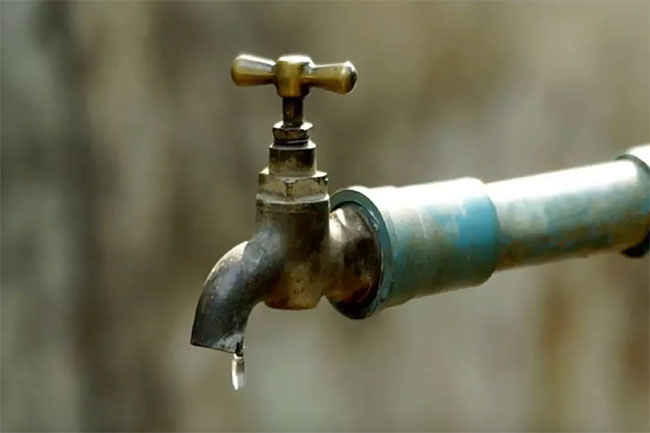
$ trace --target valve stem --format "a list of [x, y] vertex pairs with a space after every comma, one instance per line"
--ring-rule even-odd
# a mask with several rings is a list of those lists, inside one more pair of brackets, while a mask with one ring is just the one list
[[303, 97], [298, 97], [296, 98], [282, 98], [283, 126], [286, 127], [300, 127], [303, 123]]

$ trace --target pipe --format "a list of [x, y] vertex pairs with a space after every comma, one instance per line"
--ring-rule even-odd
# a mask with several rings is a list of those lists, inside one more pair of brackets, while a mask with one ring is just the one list
[[401, 304], [415, 297], [481, 284], [496, 270], [572, 257], [580, 257], [606, 250], [620, 251], [631, 257], [644, 255], [648, 249], [648, 236], [650, 232], [650, 144], [631, 149], [617, 161], [487, 184], [477, 179], [468, 178], [396, 188], [392, 187], [369, 188], [355, 187], [337, 192], [331, 199], [332, 209], [354, 202], [363, 211], [375, 230], [382, 260], [381, 276], [377, 289], [363, 303], [331, 302], [339, 311], [352, 318], [363, 318], [385, 307]]
[[497, 266], [498, 270], [562, 259], [566, 257], [584, 256], [603, 250], [622, 251], [640, 243], [648, 231], [648, 173], [632, 160], [620, 160], [608, 163], [492, 183], [487, 186], [488, 194], [496, 209], [500, 225], [500, 249]]

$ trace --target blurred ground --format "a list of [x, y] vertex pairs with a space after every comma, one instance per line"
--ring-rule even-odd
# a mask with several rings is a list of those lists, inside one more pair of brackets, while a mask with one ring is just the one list
[[234, 244], [248, 238], [253, 226], [256, 174], [266, 163], [271, 124], [279, 118], [280, 103], [272, 88], [238, 89], [230, 82], [229, 65], [241, 50], [273, 58], [288, 52], [305, 52], [318, 62], [352, 60], [360, 73], [357, 89], [346, 97], [315, 91], [307, 100], [307, 116], [314, 124], [320, 167], [329, 172], [331, 191], [350, 184], [401, 185], [471, 175], [489, 181], [611, 159], [627, 147], [649, 141], [650, 7], [648, 2], [414, 3], [97, 2], [79, 3], [2, 2], [2, 299], [2, 386], [1, 428], [7, 430], [512, 430], [649, 431], [649, 260], [633, 261], [614, 254], [498, 274], [482, 287], [417, 300], [359, 323], [345, 319], [324, 302], [314, 311], [286, 312], [256, 308], [247, 333], [247, 387], [240, 393], [229, 388], [229, 356], [189, 346], [189, 333], [202, 281], [214, 262]]

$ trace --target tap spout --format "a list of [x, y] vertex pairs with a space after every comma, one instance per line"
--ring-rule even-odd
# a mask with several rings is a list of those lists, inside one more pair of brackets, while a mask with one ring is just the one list
[[206, 279], [197, 307], [191, 335], [191, 344], [237, 354], [243, 353], [244, 334], [249, 315], [257, 303], [261, 301], [267, 287], [271, 287], [278, 274], [280, 269], [277, 257], [282, 256], [281, 252], [282, 248], [273, 230], [264, 230], [259, 232], [249, 241], [240, 243], [223, 256], [215, 265]]

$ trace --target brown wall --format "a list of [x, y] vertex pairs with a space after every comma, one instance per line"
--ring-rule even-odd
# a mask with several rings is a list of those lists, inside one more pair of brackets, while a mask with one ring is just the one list
[[359, 323], [343, 318], [324, 301], [315, 311], [287, 312], [256, 308], [247, 333], [247, 387], [236, 394], [230, 387], [229, 356], [189, 346], [189, 334], [199, 290], [210, 267], [229, 247], [247, 238], [252, 231], [257, 172], [265, 165], [271, 125], [279, 116], [280, 103], [271, 88], [239, 89], [230, 82], [229, 63], [241, 50], [270, 57], [303, 51], [319, 62], [353, 60], [360, 74], [356, 91], [345, 97], [315, 91], [307, 100], [307, 116], [314, 124], [320, 167], [329, 172], [331, 191], [350, 184], [399, 185], [470, 175], [489, 181], [610, 159], [628, 146], [650, 141], [649, 3], [645, 2], [515, 3], [209, 3], [203, 2], [1, 3], [2, 16], [2, 387], [1, 428], [11, 430], [649, 430], [649, 262], [608, 255], [498, 274], [481, 287], [417, 300]]

